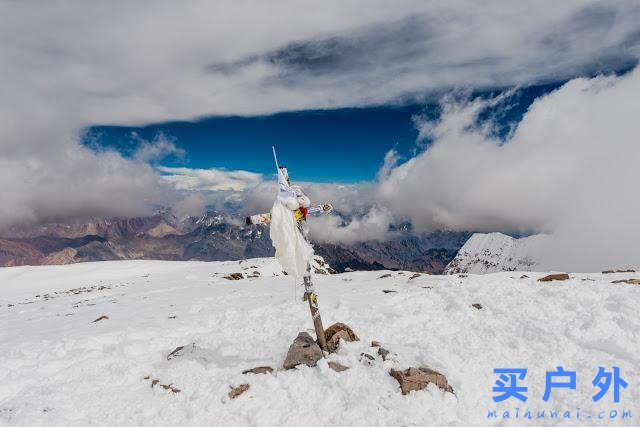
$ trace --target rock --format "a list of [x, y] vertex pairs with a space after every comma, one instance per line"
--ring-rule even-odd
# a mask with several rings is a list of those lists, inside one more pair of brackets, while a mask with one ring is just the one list
[[404, 396], [413, 390], [422, 390], [430, 383], [434, 383], [442, 390], [448, 392], [453, 393], [453, 389], [448, 383], [446, 377], [442, 374], [429, 368], [423, 367], [417, 368], [411, 367], [403, 371], [391, 369], [390, 374], [393, 377], [399, 382], [402, 393]]
[[339, 363], [334, 361], [329, 361], [328, 364], [330, 368], [337, 372], [341, 372], [346, 370], [350, 368]]
[[333, 335], [339, 331], [343, 331], [347, 332], [349, 339], [345, 339], [348, 341], [359, 341], [359, 337], [355, 333], [349, 326], [341, 322], [337, 322], [325, 329], [325, 340], [330, 340]]
[[335, 352], [338, 348], [340, 339], [349, 342], [355, 341], [359, 341], [359, 338], [348, 325], [339, 322], [332, 325], [325, 330], [325, 339], [327, 343], [327, 348], [330, 353]]
[[109, 317], [105, 315], [103, 315], [99, 317], [93, 321], [91, 322], [94, 323], [95, 323], [102, 320], [106, 320], [110, 318]]
[[231, 390], [229, 391], [228, 395], [230, 399], [234, 399], [239, 396], [250, 388], [250, 384], [242, 384], [236, 387], [231, 387], [230, 385]]
[[379, 341], [375, 341], [375, 340], [371, 342], [371, 347], [380, 347], [381, 345], [381, 344]]
[[243, 274], [241, 273], [231, 273], [231, 274], [224, 276], [223, 277], [228, 280], [239, 280], [243, 279]]
[[257, 367], [243, 371], [242, 374], [246, 374], [250, 373], [257, 374], [267, 374], [273, 372], [273, 368], [272, 368], [268, 366], [259, 366], [261, 367]]
[[378, 277], [378, 279], [388, 278], [392, 276], [391, 274], [387, 273], [388, 274], [384, 274]]
[[168, 390], [175, 394], [176, 394], [182, 391], [172, 386], [172, 384], [160, 384], [160, 385], [163, 389]]
[[420, 273], [416, 273], [414, 274], [410, 277], [409, 278], [408, 280], [410, 280], [420, 277], [421, 275]]
[[375, 361], [375, 357], [369, 354], [365, 353], [361, 353], [359, 361], [366, 364], [366, 365], [371, 366], [373, 361]]
[[333, 353], [338, 350], [340, 338], [346, 341], [352, 341], [349, 336], [347, 332], [343, 330], [341, 330], [333, 334], [333, 335], [327, 342], [326, 340], [327, 346], [327, 350], [331, 353]]
[[383, 361], [386, 361], [388, 356], [390, 353], [388, 350], [380, 346], [379, 348], [378, 346], [378, 352], [376, 353], [382, 357]]
[[564, 273], [560, 273], [556, 274], [551, 274], [538, 279], [538, 281], [545, 282], [553, 281], [556, 280], [560, 281], [567, 280], [570, 278], [568, 274]]
[[186, 345], [177, 347], [167, 355], [167, 360], [172, 360], [179, 357], [185, 360], [192, 360], [197, 362], [205, 366], [211, 363], [216, 357], [216, 353], [211, 350], [197, 346], [194, 342]]
[[523, 275], [519, 278], [522, 279], [529, 278], [529, 275], [528, 277], [525, 273], [525, 275]]
[[182, 355], [182, 350], [186, 347], [184, 346], [178, 346], [172, 351], [168, 354], [166, 359], [169, 360], [170, 360], [173, 358], [178, 357]]
[[181, 390], [175, 387], [171, 384], [161, 384], [159, 379], [155, 379], [151, 378], [152, 377], [148, 375], [143, 378], [146, 380], [151, 380], [151, 388], [153, 388], [157, 385], [158, 385], [164, 389], [173, 393], [176, 394], [181, 392]]
[[633, 284], [637, 284], [640, 285], [640, 279], [626, 279], [622, 280], [615, 280], [610, 283], [616, 284], [619, 283]]
[[301, 364], [304, 364], [311, 367], [316, 366], [317, 361], [323, 358], [323, 353], [319, 346], [307, 332], [300, 332], [291, 345], [289, 349], [283, 365], [284, 369], [292, 369]]
[[622, 270], [618, 269], [620, 270], [607, 270], [602, 272], [602, 274], [623, 273], [633, 273], [636, 271], [632, 269]]
[[385, 293], [395, 293], [398, 291], [394, 290], [383, 289], [382, 292]]
[[481, 304], [477, 303], [475, 303], [471, 305], [473, 307], [479, 310], [483, 308]]

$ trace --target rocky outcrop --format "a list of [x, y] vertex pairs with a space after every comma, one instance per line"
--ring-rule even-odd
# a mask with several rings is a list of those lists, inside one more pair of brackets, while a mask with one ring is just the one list
[[39, 264], [46, 265], [63, 265], [75, 263], [76, 261], [77, 250], [73, 248], [68, 247], [61, 250], [50, 254], [46, 257], [41, 260]]
[[162, 220], [159, 224], [146, 231], [146, 234], [150, 236], [159, 238], [164, 237], [168, 235], [177, 235], [182, 234], [172, 226], [163, 221]]

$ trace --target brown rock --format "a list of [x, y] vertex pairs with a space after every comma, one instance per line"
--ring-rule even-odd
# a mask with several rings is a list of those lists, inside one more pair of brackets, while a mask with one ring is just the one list
[[157, 385], [158, 385], [164, 389], [173, 393], [176, 394], [181, 392], [181, 390], [175, 387], [171, 384], [161, 384], [159, 379], [153, 379], [148, 375], [143, 378], [146, 380], [151, 380], [151, 388], [153, 388]]
[[250, 388], [250, 384], [242, 384], [236, 387], [231, 387], [230, 385], [231, 390], [229, 391], [228, 395], [230, 399], [233, 399], [239, 396]]
[[623, 280], [615, 280], [611, 282], [615, 284], [620, 283], [632, 284], [636, 284], [640, 285], [640, 279], [625, 279]]
[[243, 279], [243, 274], [241, 273], [231, 273], [231, 274], [224, 276], [223, 277], [228, 280], [239, 280]]
[[307, 332], [300, 332], [291, 345], [289, 349], [283, 365], [284, 369], [291, 369], [301, 364], [305, 364], [311, 367], [316, 366], [318, 360], [320, 360], [324, 356], [319, 346]]
[[243, 371], [242, 374], [246, 374], [250, 373], [257, 374], [267, 374], [273, 372], [273, 368], [272, 368], [268, 366], [259, 366], [261, 367], [257, 367]]
[[105, 315], [103, 315], [99, 317], [92, 322], [93, 323], [95, 323], [99, 321], [109, 319], [109, 317]]
[[350, 368], [339, 363], [334, 361], [329, 361], [328, 364], [330, 368], [337, 372], [341, 372], [346, 370]]
[[172, 384], [160, 384], [160, 385], [163, 389], [168, 390], [175, 394], [176, 394], [182, 391], [172, 386]]
[[378, 279], [380, 279], [387, 278], [392, 276], [391, 274], [387, 273], [388, 274], [384, 274], [378, 277]]
[[386, 361], [388, 356], [390, 353], [388, 350], [382, 347], [378, 347], [378, 355], [380, 355], [382, 357], [383, 361]]
[[446, 377], [442, 374], [429, 368], [423, 367], [417, 368], [411, 367], [403, 371], [391, 369], [390, 374], [393, 377], [399, 382], [402, 393], [404, 396], [413, 390], [422, 390], [430, 383], [434, 383], [442, 390], [448, 392], [453, 393], [453, 389], [448, 383]]
[[557, 280], [560, 281], [567, 280], [570, 278], [568, 274], [564, 273], [560, 273], [556, 274], [551, 274], [541, 278], [537, 281], [546, 282]]
[[420, 277], [421, 275], [420, 273], [416, 273], [414, 274], [410, 277], [409, 278], [408, 280], [410, 280]]
[[334, 334], [328, 341], [326, 341], [327, 345], [327, 349], [331, 354], [338, 350], [340, 338], [346, 341], [353, 341], [349, 336], [349, 334], [344, 330], [340, 330]]
[[328, 340], [336, 333], [339, 331], [346, 331], [349, 337], [348, 341], [359, 341], [359, 337], [355, 333], [349, 326], [340, 322], [338, 322], [325, 329], [325, 339]]
[[479, 310], [483, 308], [481, 304], [477, 303], [475, 303], [471, 305], [473, 307]]

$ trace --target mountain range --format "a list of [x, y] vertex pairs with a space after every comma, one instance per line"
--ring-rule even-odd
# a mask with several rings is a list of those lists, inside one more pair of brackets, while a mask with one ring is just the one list
[[[16, 227], [0, 233], [0, 266], [67, 264], [92, 261], [143, 259], [221, 261], [273, 256], [274, 252], [267, 227], [256, 225], [248, 226], [233, 216], [213, 211], [199, 217], [177, 218], [169, 212], [159, 212], [150, 216], [131, 218], [94, 218], [82, 220], [56, 222], [27, 227]], [[435, 274], [442, 272], [471, 234], [467, 232], [439, 231], [417, 234], [400, 227], [389, 240], [348, 243], [313, 242], [316, 251], [335, 271], [397, 269], [417, 271]]]

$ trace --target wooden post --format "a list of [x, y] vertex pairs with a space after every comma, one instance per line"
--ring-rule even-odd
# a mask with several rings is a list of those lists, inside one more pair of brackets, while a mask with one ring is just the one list
[[327, 351], [327, 347], [325, 337], [324, 330], [318, 306], [318, 299], [316, 293], [305, 293], [305, 297], [308, 301], [311, 315], [313, 322], [317, 338], [317, 341], [320, 347], [323, 351]]

